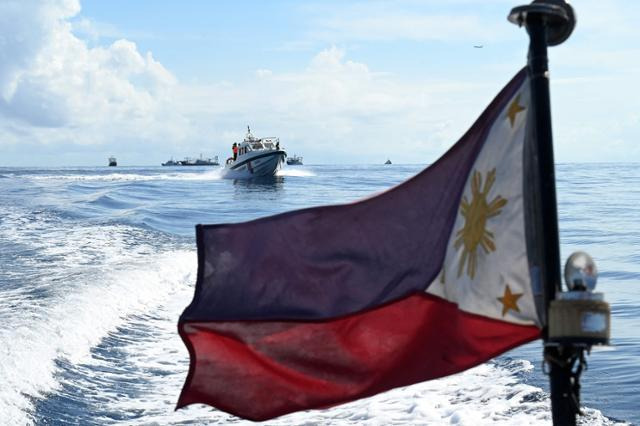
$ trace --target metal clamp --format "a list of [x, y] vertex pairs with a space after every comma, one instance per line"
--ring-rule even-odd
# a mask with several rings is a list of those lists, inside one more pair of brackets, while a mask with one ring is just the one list
[[513, 8], [508, 16], [509, 21], [519, 26], [526, 25], [529, 17], [537, 16], [541, 17], [545, 20], [547, 29], [546, 39], [549, 46], [559, 45], [569, 38], [576, 24], [576, 19], [575, 14], [571, 5], [563, 0], [537, 0], [530, 4]]

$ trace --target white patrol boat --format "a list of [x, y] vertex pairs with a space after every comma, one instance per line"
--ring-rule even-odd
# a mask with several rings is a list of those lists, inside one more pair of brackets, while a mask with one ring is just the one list
[[242, 179], [257, 177], [272, 176], [276, 173], [286, 156], [286, 152], [280, 149], [280, 145], [279, 138], [274, 137], [256, 138], [252, 134], [248, 125], [247, 127], [248, 131], [243, 141], [238, 144], [234, 144], [237, 149], [237, 154], [235, 159], [231, 157], [227, 159], [222, 174], [223, 178]]

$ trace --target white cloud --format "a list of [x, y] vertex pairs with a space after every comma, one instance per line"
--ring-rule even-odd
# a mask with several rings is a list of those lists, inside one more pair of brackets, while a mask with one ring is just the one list
[[[498, 87], [473, 86], [470, 97], [470, 84], [402, 81], [390, 74], [374, 72], [366, 64], [348, 59], [344, 49], [333, 47], [322, 50], [310, 59], [307, 68], [297, 72], [276, 72], [262, 68], [256, 69], [254, 79], [206, 85], [182, 85], [149, 53], [142, 55], [133, 42], [122, 39], [104, 47], [90, 47], [74, 34], [69, 20], [80, 10], [61, 2], [58, 8], [49, 8], [42, 3], [30, 3], [16, 9], [20, 16], [47, 14], [38, 24], [30, 53], [12, 73], [5, 72], [4, 82], [15, 81], [13, 89], [0, 105], [0, 144], [58, 147], [59, 151], [73, 151], [91, 146], [137, 158], [134, 162], [160, 162], [158, 156], [194, 155], [190, 150], [204, 150], [207, 155], [223, 154], [230, 144], [243, 136], [245, 124], [251, 124], [257, 135], [280, 135], [284, 146], [319, 162], [380, 162], [390, 156], [396, 161], [429, 162], [438, 156], [470, 125], [480, 109], [477, 105], [485, 105]], [[25, 21], [17, 27], [34, 25], [32, 21]]]
[[504, 13], [498, 17], [494, 14], [481, 14], [477, 12], [493, 5], [478, 6], [478, 1], [448, 2], [444, 8], [442, 2], [397, 0], [395, 1], [373, 1], [334, 3], [327, 5], [318, 4], [304, 8], [305, 12], [314, 17], [310, 21], [310, 28], [307, 35], [310, 39], [333, 43], [342, 43], [354, 41], [444, 41], [448, 42], [467, 41], [501, 41], [517, 38], [513, 30], [505, 25], [496, 25], [496, 18], [502, 23], [506, 22], [505, 16], [509, 7], [504, 5]]
[[47, 42], [48, 37], [54, 32], [59, 21], [80, 11], [78, 1], [59, 1], [42, 4], [35, 0], [7, 0], [0, 3], [0, 94], [5, 101], [12, 96], [17, 88], [19, 79], [33, 63], [43, 44]]
[[284, 148], [303, 154], [317, 162], [383, 162], [388, 156], [398, 161], [415, 162], [430, 162], [445, 151], [469, 126], [500, 86], [435, 82], [400, 82], [395, 76], [371, 71], [367, 65], [346, 59], [346, 51], [335, 46], [319, 52], [311, 59], [306, 69], [293, 73], [282, 73], [258, 71], [260, 79], [204, 86], [181, 86], [182, 94], [177, 99], [176, 107], [197, 123], [209, 122], [213, 124], [198, 128], [202, 140], [224, 141], [218, 145], [225, 149], [243, 136], [245, 125], [250, 124], [256, 135], [280, 135]]
[[256, 76], [259, 78], [267, 78], [271, 76], [273, 74], [271, 70], [265, 69], [259, 69], [257, 70], [256, 71]]
[[122, 38], [123, 36], [122, 32], [113, 25], [99, 22], [86, 18], [80, 18], [72, 22], [72, 29], [75, 35], [76, 34], [94, 41], [98, 41], [99, 39], [104, 37], [109, 38]]
[[337, 39], [356, 40], [413, 40], [417, 41], [438, 40], [492, 40], [496, 38], [496, 32], [476, 17], [472, 16], [448, 15], [428, 15], [418, 16], [394, 12], [371, 15], [369, 11], [368, 16], [354, 17], [336, 17], [321, 23], [323, 30], [317, 33], [318, 38], [333, 40]]
[[6, 59], [0, 62], [0, 144], [40, 143], [53, 144], [72, 141], [77, 144], [102, 144], [114, 141], [153, 141], [168, 134], [177, 137], [183, 133], [181, 117], [173, 114], [168, 102], [176, 80], [150, 53], [141, 54], [134, 43], [126, 40], [117, 40], [109, 46], [91, 48], [73, 34], [69, 20], [81, 10], [78, 1], [57, 0], [53, 1], [3, 2], [0, 7], [0, 58]]
[[[112, 24], [98, 21], [85, 17], [77, 17], [77, 15], [70, 21], [73, 33], [84, 39], [87, 39], [93, 42], [98, 42], [104, 39], [111, 40], [125, 38], [130, 38], [138, 40], [149, 40], [158, 39], [158, 35], [150, 32], [145, 31], [129, 30], [125, 31]], [[198, 36], [184, 34], [184, 39], [193, 39]]]
[[[100, 151], [100, 165], [105, 152], [117, 154], [120, 164], [156, 164], [168, 158], [199, 154], [224, 156], [231, 143], [241, 138], [248, 123], [258, 136], [280, 136], [284, 147], [306, 157], [309, 162], [383, 162], [388, 156], [395, 162], [432, 162], [463, 134], [520, 64], [524, 64], [524, 45], [521, 57], [498, 56], [500, 63], [485, 60], [444, 80], [421, 76], [410, 79], [402, 75], [381, 72], [360, 60], [353, 60], [346, 49], [332, 46], [308, 55], [306, 67], [293, 71], [274, 70], [257, 63], [253, 74], [211, 84], [187, 84], [179, 81], [149, 52], [141, 53], [134, 42], [124, 39], [91, 47], [73, 32], [80, 7], [76, 0], [6, 1], [0, 3], [0, 147], [24, 156], [24, 164], [78, 164], [75, 159]], [[636, 46], [623, 46], [614, 51], [589, 51], [579, 36], [576, 41], [550, 50], [552, 69], [552, 96], [558, 161], [602, 160], [598, 145], [606, 141], [614, 148], [605, 155], [614, 161], [640, 155], [640, 151], [630, 142], [637, 140], [639, 101], [628, 91], [640, 66]], [[358, 14], [357, 4], [345, 17], [326, 20], [347, 38], [373, 30], [375, 37], [425, 39], [440, 23], [433, 21], [429, 28], [404, 28], [425, 26], [425, 14], [413, 17], [401, 10], [387, 13], [385, 23], [374, 16], [390, 7], [376, 2], [367, 13]], [[471, 35], [479, 26], [462, 18], [445, 31], [469, 24]], [[601, 28], [594, 19], [586, 27]], [[504, 23], [504, 27], [518, 35], [518, 31]], [[49, 157], [31, 156], [35, 151]]]

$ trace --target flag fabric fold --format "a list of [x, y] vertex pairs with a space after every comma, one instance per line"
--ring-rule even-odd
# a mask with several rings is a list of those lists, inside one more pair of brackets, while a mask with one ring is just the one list
[[304, 209], [239, 224], [197, 225], [198, 273], [194, 298], [179, 319], [178, 330], [190, 353], [190, 369], [177, 407], [202, 402], [247, 419], [264, 420], [299, 410], [331, 406], [394, 388], [459, 372], [483, 362], [515, 346], [540, 337], [540, 329], [529, 271], [525, 232], [523, 158], [530, 98], [527, 74], [523, 69], [508, 83], [468, 131], [444, 156], [413, 178], [377, 196], [351, 204]]

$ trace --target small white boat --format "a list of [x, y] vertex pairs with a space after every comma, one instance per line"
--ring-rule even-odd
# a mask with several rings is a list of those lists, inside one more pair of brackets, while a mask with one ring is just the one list
[[271, 176], [275, 175], [286, 157], [286, 152], [280, 149], [280, 145], [279, 138], [275, 137], [256, 138], [252, 135], [248, 126], [248, 131], [243, 141], [237, 145], [237, 155], [235, 159], [231, 157], [227, 159], [222, 174], [223, 178], [242, 179], [257, 177]]

